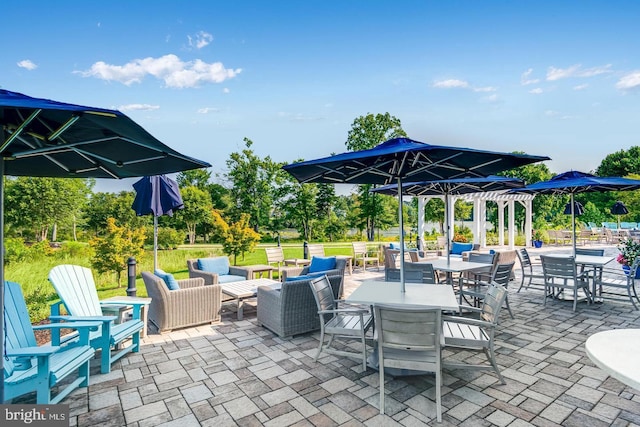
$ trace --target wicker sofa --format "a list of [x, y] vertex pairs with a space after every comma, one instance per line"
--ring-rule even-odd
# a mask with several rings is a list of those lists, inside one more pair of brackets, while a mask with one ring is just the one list
[[174, 329], [187, 327], [202, 324], [219, 322], [221, 318], [221, 313], [222, 294], [220, 285], [205, 286], [204, 279], [198, 278], [178, 280], [180, 289], [170, 290], [161, 278], [149, 272], [141, 272], [148, 296], [153, 298], [149, 307], [148, 320], [149, 324], [156, 328], [159, 333], [168, 332]]
[[203, 278], [205, 282], [205, 285], [209, 285], [234, 281], [248, 280], [253, 278], [253, 272], [250, 267], [242, 267], [229, 265], [227, 257], [217, 257], [213, 259], [224, 261], [225, 259], [228, 270], [228, 274], [220, 274], [213, 272], [201, 270], [198, 263], [198, 259], [191, 259], [187, 260], [187, 265], [190, 278]]
[[[289, 278], [299, 276], [303, 276], [309, 274], [309, 270], [311, 265], [308, 266], [295, 268], [289, 268], [281, 272], [282, 276], [282, 282], [284, 282]], [[336, 258], [335, 269], [323, 271], [327, 276], [338, 275], [342, 277], [344, 276], [344, 272], [347, 265], [347, 258]], [[339, 296], [341, 297], [341, 293]]]
[[[290, 281], [282, 281], [281, 290], [263, 286], [258, 287], [257, 296], [257, 318], [258, 324], [270, 330], [281, 337], [289, 337], [321, 329], [320, 325], [317, 306], [310, 284], [311, 278], [302, 280]], [[337, 299], [342, 293], [344, 268], [336, 274], [328, 275], [334, 294]]]

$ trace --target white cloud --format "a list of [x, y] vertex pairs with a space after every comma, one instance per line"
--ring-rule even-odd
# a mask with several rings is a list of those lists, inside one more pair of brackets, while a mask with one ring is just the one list
[[564, 69], [552, 67], [549, 67], [546, 78], [547, 81], [555, 81], [563, 78], [578, 77], [591, 77], [612, 72], [611, 69], [612, 65], [609, 64], [602, 66], [583, 69], [581, 64], [576, 64]]
[[230, 93], [230, 89], [225, 87], [225, 88], [222, 89], [222, 92], [226, 94]]
[[573, 90], [574, 90], [578, 91], [586, 89], [589, 85], [587, 84], [583, 84], [575, 86], [574, 85]]
[[462, 80], [454, 79], [449, 79], [445, 80], [437, 81], [433, 83], [433, 87], [438, 88], [469, 88], [469, 86], [468, 82]]
[[75, 71], [85, 77], [94, 77], [108, 81], [117, 81], [126, 85], [141, 82], [145, 76], [150, 75], [164, 81], [167, 87], [180, 88], [188, 88], [197, 87], [205, 83], [219, 83], [237, 76], [243, 70], [239, 69], [226, 69], [221, 62], [207, 63], [198, 59], [194, 61], [185, 62], [175, 55], [169, 54], [158, 58], [152, 58], [136, 59], [123, 65], [113, 65], [100, 61], [93, 64], [89, 70], [83, 71]]
[[640, 86], [640, 71], [634, 71], [620, 78], [620, 79], [616, 84], [616, 88], [624, 91], [629, 90], [637, 90]]
[[548, 117], [552, 117], [551, 118], [563, 120], [574, 119], [579, 118], [576, 116], [566, 115], [554, 110], [546, 110], [544, 114]]
[[481, 102], [490, 103], [496, 103], [500, 101], [500, 100], [497, 94], [491, 94], [491, 95], [484, 97], [480, 99]]
[[213, 37], [211, 34], [204, 31], [200, 31], [194, 36], [187, 36], [189, 41], [189, 46], [194, 47], [198, 49], [202, 49], [204, 47], [208, 45], [213, 41]]
[[530, 94], [541, 94], [543, 93], [543, 89], [541, 88], [534, 88], [529, 91]]
[[207, 114], [211, 112], [215, 113], [220, 111], [220, 109], [212, 107], [205, 107], [197, 110], [198, 113], [201, 114]]
[[475, 88], [471, 89], [475, 92], [493, 92], [497, 91], [497, 88], [495, 87], [489, 86], [487, 87], [483, 87]]
[[37, 68], [37, 65], [33, 62], [30, 60], [27, 59], [17, 62], [18, 67], [27, 69], [28, 70], [33, 70]]
[[156, 110], [160, 108], [158, 105], [142, 104], [129, 104], [127, 105], [122, 105], [117, 108], [120, 111], [151, 111]]
[[534, 69], [530, 68], [528, 70], [524, 72], [521, 76], [521, 85], [526, 85], [535, 84], [539, 82], [539, 79], [531, 79], [530, 77]]

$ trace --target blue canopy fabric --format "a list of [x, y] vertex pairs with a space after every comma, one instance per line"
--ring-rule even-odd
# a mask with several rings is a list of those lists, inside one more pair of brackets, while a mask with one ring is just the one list
[[[450, 229], [448, 207], [449, 209], [449, 203], [448, 199], [450, 195], [468, 194], [495, 191], [500, 191], [523, 187], [525, 183], [521, 180], [507, 177], [491, 175], [484, 178], [464, 178], [434, 181], [408, 182], [402, 184], [402, 194], [413, 196], [444, 195], [445, 199], [445, 218], [447, 242], [447, 262], [450, 263]], [[389, 195], [398, 195], [398, 185], [387, 185], [370, 190], [371, 192]]]
[[84, 178], [123, 178], [170, 173], [211, 166], [207, 163], [181, 154], [161, 142], [120, 111], [64, 103], [46, 99], [34, 98], [15, 92], [0, 89], [0, 115], [3, 127], [3, 134], [0, 140], [0, 155], [6, 160], [4, 174], [15, 176], [61, 177]]
[[[74, 178], [111, 178], [115, 179], [172, 173], [211, 166], [210, 164], [181, 154], [161, 142], [128, 117], [119, 111], [65, 103], [47, 99], [35, 98], [19, 93], [0, 89], [0, 120], [2, 127], [0, 138], [0, 247], [4, 247], [3, 184], [5, 175], [20, 176]], [[4, 331], [4, 251], [0, 250], [0, 331]], [[3, 368], [4, 340], [0, 339], [0, 372]], [[4, 384], [0, 384], [0, 402], [4, 402]]]
[[158, 175], [156, 176], [145, 176], [133, 184], [136, 194], [132, 207], [138, 216], [148, 215], [151, 214], [154, 218], [153, 239], [154, 272], [158, 267], [157, 255], [158, 245], [158, 217], [165, 215], [172, 216], [174, 210], [183, 209], [184, 205], [177, 182], [170, 178], [164, 175]]
[[177, 182], [174, 180], [164, 175], [158, 175], [156, 176], [145, 176], [133, 184], [136, 194], [132, 207], [138, 216], [148, 215], [152, 215], [156, 217], [165, 215], [172, 216], [174, 210], [183, 209], [184, 205]]
[[[426, 181], [462, 178], [483, 177], [516, 167], [549, 159], [548, 157], [486, 151], [467, 148], [432, 145], [406, 138], [393, 138], [370, 149], [344, 153], [328, 157], [285, 165], [283, 168], [302, 183], [390, 184], [396, 182], [401, 194], [402, 181]], [[404, 293], [404, 233], [400, 232], [401, 285]], [[399, 226], [403, 229], [402, 203], [399, 203]]]
[[576, 211], [574, 203], [574, 195], [579, 193], [588, 192], [627, 191], [640, 189], [640, 180], [631, 179], [620, 177], [600, 177], [587, 173], [576, 171], [569, 171], [555, 176], [547, 181], [543, 181], [531, 184], [519, 189], [509, 190], [512, 192], [522, 192], [532, 194], [537, 194], [570, 195], [570, 205], [572, 217], [573, 239], [573, 247], [575, 253], [576, 243], [576, 232], [575, 219]]
[[468, 148], [432, 145], [406, 138], [393, 138], [371, 149], [344, 153], [328, 157], [285, 165], [284, 169], [295, 177], [299, 182], [365, 184], [391, 184], [399, 178], [406, 181], [441, 180], [460, 178], [483, 177], [520, 166], [550, 159], [545, 156], [540, 156], [486, 151]]

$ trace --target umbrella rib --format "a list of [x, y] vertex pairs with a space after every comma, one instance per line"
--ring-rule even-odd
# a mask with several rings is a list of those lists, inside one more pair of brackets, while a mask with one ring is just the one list
[[43, 109], [35, 109], [29, 117], [20, 124], [17, 128], [4, 142], [0, 147], [0, 152], [4, 151], [22, 132], [28, 124], [36, 118], [40, 113]]

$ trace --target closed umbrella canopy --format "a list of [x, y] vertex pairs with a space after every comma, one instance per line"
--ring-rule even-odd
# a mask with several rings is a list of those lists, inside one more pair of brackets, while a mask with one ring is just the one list
[[570, 195], [570, 207], [572, 211], [573, 243], [574, 253], [576, 247], [575, 218], [574, 195], [579, 193], [590, 192], [625, 191], [640, 189], [640, 180], [631, 179], [620, 177], [600, 177], [590, 174], [577, 171], [570, 171], [558, 175], [547, 181], [543, 181], [528, 185], [522, 188], [511, 190], [513, 192], [522, 192], [532, 194], [541, 194]]
[[[0, 89], [0, 121], [2, 125], [0, 136], [0, 247], [4, 247], [3, 175], [24, 176], [79, 178], [126, 178], [170, 173], [212, 166], [207, 163], [184, 155], [172, 149], [155, 138], [127, 116], [118, 111], [72, 104], [32, 97], [15, 92]], [[0, 249], [0, 330], [4, 332], [4, 251]], [[0, 402], [4, 401], [4, 383], [0, 387]], [[4, 354], [4, 340], [0, 340], [0, 354]], [[0, 357], [0, 372], [4, 365]]]
[[[300, 162], [287, 165], [282, 167], [302, 183], [390, 184], [396, 181], [400, 195], [403, 180], [410, 181], [440, 180], [458, 178], [483, 177], [516, 167], [549, 159], [548, 157], [486, 151], [467, 148], [432, 145], [405, 138], [393, 138], [371, 149], [344, 153], [319, 159]], [[404, 292], [404, 235], [400, 232], [401, 262], [401, 283]], [[399, 220], [401, 230], [403, 226], [402, 203], [399, 203]]]
[[154, 258], [154, 272], [158, 266], [157, 260], [158, 238], [158, 217], [165, 215], [172, 216], [174, 210], [183, 209], [184, 205], [180, 192], [179, 187], [176, 181], [164, 175], [157, 176], [146, 176], [133, 184], [136, 194], [132, 207], [138, 216], [149, 215], [153, 215], [154, 223], [154, 240], [153, 244]]
[[[524, 182], [518, 179], [492, 175], [484, 178], [465, 178], [435, 181], [408, 182], [402, 184], [402, 194], [413, 196], [444, 195], [445, 199], [445, 216], [447, 243], [447, 262], [450, 262], [449, 222], [448, 205], [448, 199], [450, 195], [455, 195], [507, 190], [516, 188], [520, 188], [524, 186]], [[398, 195], [398, 187], [395, 185], [387, 185], [371, 190], [372, 192], [390, 195]]]

